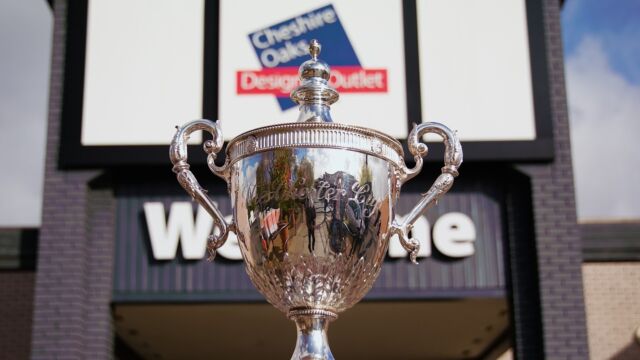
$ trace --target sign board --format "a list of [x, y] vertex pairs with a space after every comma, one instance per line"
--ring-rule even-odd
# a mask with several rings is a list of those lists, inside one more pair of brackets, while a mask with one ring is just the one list
[[[90, 1], [87, 16], [86, 49], [81, 142], [83, 146], [128, 145], [166, 145], [171, 138], [176, 124], [202, 117], [202, 101], [204, 25], [204, 0], [160, 1], [147, 1], [112, 0], [108, 1]], [[200, 134], [194, 134], [193, 140], [200, 141]]]
[[[237, 246], [232, 240], [221, 249], [218, 257], [211, 263], [205, 260], [205, 241], [211, 227], [210, 215], [196, 207], [175, 183], [123, 185], [117, 191], [114, 285], [114, 301], [238, 301], [263, 299], [254, 289], [244, 269]], [[396, 238], [391, 240], [389, 251], [380, 275], [368, 298], [373, 299], [409, 299], [474, 296], [503, 296], [505, 286], [505, 270], [503, 248], [505, 240], [503, 206], [492, 184], [467, 188], [463, 184], [448, 194], [419, 221], [412, 231], [412, 236], [422, 242], [419, 265], [412, 264]], [[401, 216], [408, 213], [421, 197], [420, 193], [407, 188], [401, 195], [396, 206], [396, 215]], [[230, 202], [223, 185], [218, 182], [217, 186], [206, 185], [223, 214], [232, 214]]]
[[500, 0], [467, 1], [463, 0], [417, 0], [417, 6], [421, 99], [423, 121], [439, 121], [458, 131], [462, 141], [483, 141], [536, 140], [536, 133], [530, 52], [528, 44], [527, 17], [524, 1]]
[[[186, 260], [202, 260], [207, 256], [206, 250], [207, 238], [213, 229], [214, 223], [213, 219], [204, 208], [199, 206], [194, 217], [192, 202], [186, 201], [172, 202], [169, 209], [165, 209], [163, 202], [148, 202], [143, 204], [143, 210], [147, 228], [150, 248], [154, 260], [174, 260], [177, 256], [180, 246], [182, 258]], [[451, 212], [443, 215], [436, 220], [432, 229], [428, 220], [425, 216], [419, 217], [412, 228], [412, 234], [420, 244], [418, 258], [431, 256], [433, 246], [442, 254], [453, 259], [469, 257], [475, 253], [476, 227], [469, 216], [460, 212]], [[224, 245], [217, 250], [217, 255], [228, 260], [243, 260], [236, 234], [232, 232]], [[388, 256], [392, 258], [405, 258], [409, 255], [400, 244], [396, 236], [389, 243]], [[228, 215], [224, 217], [228, 222], [232, 221], [232, 216]], [[402, 216], [397, 216], [398, 221], [402, 221]]]
[[[519, 161], [552, 159], [553, 153], [542, 5], [534, 0], [482, 0], [469, 4], [461, 0], [394, 0], [272, 1], [190, 0], [186, 1], [120, 0], [105, 2], [86, 0], [69, 3], [61, 156], [63, 166], [94, 166], [166, 164], [166, 149], [176, 125], [198, 118], [221, 119], [224, 136], [227, 140], [255, 127], [297, 120], [297, 108], [287, 96], [298, 83], [296, 68], [307, 59], [308, 42], [315, 37], [325, 46], [320, 57], [333, 67], [331, 82], [341, 93], [341, 100], [331, 107], [336, 122], [373, 128], [405, 141], [413, 123], [436, 120], [456, 129], [466, 149], [465, 160]], [[442, 150], [436, 145], [429, 160], [439, 159]], [[190, 139], [195, 146], [203, 141], [199, 133]], [[203, 162], [203, 155], [193, 160]]]
[[[220, 49], [226, 49], [220, 52], [219, 93], [219, 116], [224, 125], [226, 138], [230, 139], [255, 127], [297, 120], [297, 106], [287, 97], [297, 84], [297, 67], [309, 58], [308, 49], [310, 39], [318, 39], [324, 46], [319, 58], [330, 64], [332, 71], [331, 83], [340, 93], [341, 99], [331, 107], [334, 121], [373, 128], [397, 138], [407, 138], [406, 91], [404, 57], [404, 31], [402, 17], [402, 2], [397, 0], [377, 2], [366, 0], [301, 1], [283, 0], [247, 3], [242, 1], [224, 0], [220, 4]], [[247, 6], [251, 6], [252, 11], [247, 11]], [[261, 86], [264, 91], [255, 91]]]

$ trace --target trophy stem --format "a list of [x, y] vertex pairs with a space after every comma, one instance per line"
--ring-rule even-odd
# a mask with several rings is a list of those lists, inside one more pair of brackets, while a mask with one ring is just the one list
[[299, 310], [293, 310], [289, 312], [289, 318], [295, 322], [297, 327], [297, 340], [294, 353], [293, 354], [291, 360], [335, 360], [329, 347], [327, 333], [329, 322], [337, 318], [336, 314], [330, 311], [318, 309], [301, 309]]

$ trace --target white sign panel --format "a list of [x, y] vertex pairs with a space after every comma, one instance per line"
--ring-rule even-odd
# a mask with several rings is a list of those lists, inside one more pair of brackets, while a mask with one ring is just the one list
[[404, 43], [401, 1], [342, 0], [326, 1], [295, 1], [291, 0], [253, 1], [224, 0], [220, 2], [219, 85], [219, 117], [222, 121], [225, 138], [230, 139], [253, 128], [277, 123], [297, 121], [298, 109], [288, 98], [288, 94], [297, 84], [297, 67], [308, 58], [308, 44], [311, 39], [317, 38], [324, 46], [320, 57], [332, 66], [331, 84], [341, 93], [341, 98], [332, 108], [333, 121], [373, 128], [398, 138], [407, 137], [407, 124]]
[[450, 128], [458, 130], [461, 140], [468, 141], [534, 140], [536, 136], [525, 0], [488, 0], [476, 1], [454, 0], [417, 0], [417, 10], [420, 66], [421, 102], [423, 121], [437, 121], [447, 124]]
[[[175, 131], [174, 126], [202, 116], [203, 47], [204, 41], [204, 0], [114, 0], [104, 1], [90, 0], [88, 6], [82, 135], [82, 145], [157, 145], [169, 143]], [[200, 141], [200, 134], [194, 134], [191, 140]]]

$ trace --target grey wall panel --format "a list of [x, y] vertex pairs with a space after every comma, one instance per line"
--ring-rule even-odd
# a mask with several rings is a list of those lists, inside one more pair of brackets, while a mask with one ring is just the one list
[[[116, 217], [116, 249], [113, 294], [115, 301], [233, 301], [262, 300], [261, 295], [256, 292], [246, 274], [241, 261], [233, 261], [218, 257], [212, 264], [204, 260], [184, 260], [178, 250], [175, 260], [158, 261], [153, 258], [143, 207], [144, 202], [160, 201], [168, 212], [172, 202], [189, 200], [176, 183], [155, 181], [144, 184], [121, 184], [116, 191], [117, 206]], [[476, 228], [475, 254], [467, 258], [453, 259], [440, 254], [432, 242], [432, 256], [420, 259], [420, 265], [414, 265], [406, 258], [387, 258], [378, 280], [367, 299], [406, 299], [453, 298], [471, 296], [503, 296], [505, 287], [503, 244], [505, 240], [502, 199], [497, 185], [468, 182], [472, 185], [461, 184], [428, 212], [427, 219], [432, 226], [441, 215], [451, 212], [462, 212], [471, 218]], [[427, 187], [428, 178], [420, 176], [406, 186], [396, 206], [396, 210], [399, 215], [407, 214]], [[206, 186], [224, 214], [231, 214], [231, 206], [224, 185], [215, 182]]]

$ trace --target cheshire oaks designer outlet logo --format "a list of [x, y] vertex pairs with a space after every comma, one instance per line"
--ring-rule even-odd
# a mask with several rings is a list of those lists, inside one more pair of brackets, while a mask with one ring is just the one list
[[387, 69], [367, 69], [363, 68], [332, 4], [322, 7], [250, 33], [248, 37], [262, 66], [261, 70], [240, 70], [236, 72], [237, 94], [242, 95], [249, 94], [253, 95], [260, 94], [275, 96], [282, 111], [292, 108], [296, 105], [289, 97], [290, 92], [299, 85], [298, 68], [308, 57], [309, 39], [316, 38], [322, 43], [331, 44], [327, 51], [323, 51], [323, 60], [332, 65], [330, 83], [339, 93], [387, 93]]

